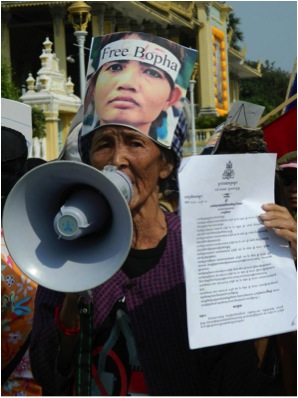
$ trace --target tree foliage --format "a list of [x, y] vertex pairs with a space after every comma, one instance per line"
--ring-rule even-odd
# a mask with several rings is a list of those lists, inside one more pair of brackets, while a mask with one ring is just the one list
[[33, 133], [33, 137], [42, 138], [46, 137], [46, 131], [45, 127], [46, 121], [45, 115], [43, 111], [37, 107], [33, 106], [35, 107], [32, 107], [32, 121]]
[[[262, 78], [241, 79], [239, 83], [239, 99], [245, 101], [265, 106], [264, 115], [270, 112], [280, 105], [285, 99], [290, 78], [290, 73], [284, 71], [275, 67], [275, 63], [267, 60], [261, 66]], [[240, 49], [239, 43], [243, 42], [244, 36], [239, 27], [241, 24], [241, 20], [232, 12], [230, 12], [227, 23], [227, 30], [232, 29], [233, 31], [230, 46], [239, 51]], [[245, 61], [246, 64], [254, 68], [257, 68], [257, 62], [251, 61]]]
[[[1, 61], [1, 97], [3, 98], [10, 99], [18, 102], [22, 91], [15, 85], [14, 80], [14, 73], [10, 65], [6, 59], [2, 58]], [[46, 137], [46, 132], [45, 127], [46, 121], [45, 116], [43, 111], [37, 107], [32, 107], [32, 123], [33, 137], [42, 138]]]
[[[262, 77], [258, 78], [244, 79], [240, 80], [239, 85], [240, 89], [239, 94], [239, 100], [257, 104], [265, 107], [263, 114], [264, 116], [276, 108], [285, 101], [290, 79], [290, 73], [275, 67], [275, 63], [266, 60], [262, 68]], [[213, 128], [221, 124], [226, 118], [226, 116], [202, 115], [195, 119], [196, 129]], [[248, 65], [254, 68], [257, 68], [257, 63], [253, 61], [245, 61]], [[268, 121], [271, 121], [280, 116], [279, 112], [272, 116]]]
[[195, 121], [195, 125], [196, 129], [204, 129], [215, 128], [226, 120], [226, 116], [205, 115], [204, 115], [199, 115], [201, 116], [196, 117]]
[[[270, 112], [285, 101], [288, 86], [290, 78], [290, 73], [275, 67], [275, 63], [266, 60], [261, 69], [262, 77], [260, 78], [242, 79], [240, 82], [240, 89], [239, 96], [240, 100], [246, 101], [265, 106], [264, 115]], [[257, 63], [252, 61], [246, 61], [246, 63], [252, 67], [256, 68]]]
[[230, 46], [239, 51], [241, 50], [240, 45], [237, 43], [242, 43], [244, 38], [243, 32], [239, 29], [239, 25], [241, 24], [241, 20], [232, 12], [230, 12], [228, 17], [227, 24], [227, 31], [229, 32], [230, 28], [233, 31], [231, 39]]
[[1, 97], [4, 98], [18, 101], [20, 96], [21, 91], [15, 84], [13, 80], [14, 75], [11, 67], [7, 60], [3, 57], [1, 60]]

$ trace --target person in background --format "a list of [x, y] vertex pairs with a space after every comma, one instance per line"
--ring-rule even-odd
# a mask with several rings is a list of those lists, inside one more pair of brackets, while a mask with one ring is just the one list
[[[297, 225], [296, 220], [293, 215], [293, 209], [296, 216], [297, 183], [296, 170], [297, 157], [296, 152], [291, 152], [278, 160], [275, 176], [275, 203], [267, 204], [261, 206], [265, 212], [259, 216], [264, 223], [265, 227], [273, 229], [277, 235], [287, 240], [290, 245], [294, 261], [297, 262]], [[255, 345], [260, 362], [260, 366], [268, 366], [267, 358], [273, 355], [276, 357], [275, 368], [278, 370], [275, 381], [267, 391], [267, 395], [297, 395], [297, 332], [287, 333], [255, 340]], [[231, 124], [224, 127], [214, 149], [213, 154], [267, 153], [267, 145], [264, 139], [264, 135], [262, 130], [258, 128], [253, 129]], [[284, 170], [289, 170], [289, 174], [284, 174]]]
[[[290, 395], [297, 396], [297, 332], [290, 333], [284, 334], [277, 336], [279, 353], [281, 360], [283, 383], [285, 387], [285, 394]], [[292, 151], [280, 157], [277, 161], [277, 177], [279, 177], [284, 188], [283, 195], [286, 200], [286, 205], [297, 223], [297, 151]], [[295, 256], [295, 251], [292, 245], [292, 252], [297, 268], [297, 249]], [[294, 228], [297, 229], [297, 224]]]
[[222, 131], [224, 127], [225, 123], [222, 123], [216, 127], [213, 132], [211, 136], [208, 140], [206, 144], [201, 153], [201, 155], [207, 155], [212, 154], [213, 151], [216, 145]]
[[[279, 173], [279, 167], [278, 164], [275, 179], [275, 199], [276, 203], [272, 204], [268, 204], [262, 208], [268, 213], [260, 216], [263, 221], [265, 226], [272, 227], [273, 223], [277, 223], [274, 227], [275, 233], [290, 242], [293, 258], [296, 259], [297, 251], [297, 223], [291, 212], [292, 207], [285, 189], [281, 173]], [[253, 129], [233, 124], [229, 124], [224, 127], [213, 151], [213, 154], [222, 154], [257, 153], [267, 153], [267, 145], [264, 139], [264, 135], [262, 130], [258, 128]]]
[[297, 151], [293, 151], [284, 155], [277, 160], [278, 167], [277, 171], [282, 180], [285, 187], [285, 192], [288, 199], [291, 212], [295, 219], [297, 220]]
[[[41, 396], [42, 392], [41, 388], [35, 381], [31, 371], [29, 356], [29, 347], [34, 309], [34, 302], [37, 286], [37, 284], [29, 279], [14, 262], [7, 249], [4, 239], [2, 228], [1, 229], [1, 357], [2, 361], [1, 366], [1, 396], [25, 395], [30, 396]], [[20, 132], [7, 127], [1, 126], [1, 215], [2, 215], [6, 200], [11, 190], [20, 178], [27, 172], [39, 165], [45, 163], [44, 159], [32, 158], [28, 159], [28, 146], [24, 135]], [[18, 236], [16, 227], [16, 240]]]

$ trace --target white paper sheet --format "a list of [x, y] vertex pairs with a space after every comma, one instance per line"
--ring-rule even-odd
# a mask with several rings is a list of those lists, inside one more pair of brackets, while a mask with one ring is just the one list
[[242, 154], [236, 155], [194, 156], [185, 158], [179, 172], [180, 200], [182, 223], [183, 256], [187, 294], [187, 312], [190, 349], [199, 348], [262, 337], [296, 330], [296, 270], [287, 241], [278, 237], [272, 230], [267, 230], [259, 219], [259, 215], [265, 212], [260, 208], [263, 203], [274, 203], [274, 181], [276, 154]]

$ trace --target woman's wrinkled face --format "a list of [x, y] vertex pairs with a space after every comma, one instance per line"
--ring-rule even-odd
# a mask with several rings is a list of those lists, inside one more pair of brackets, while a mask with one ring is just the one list
[[133, 187], [133, 196], [129, 206], [131, 210], [139, 208], [151, 200], [155, 200], [156, 196], [159, 179], [168, 177], [173, 168], [173, 164], [167, 164], [157, 144], [145, 135], [127, 127], [121, 126], [104, 126], [97, 130], [94, 134], [92, 141], [90, 153], [90, 162], [92, 166], [101, 171], [107, 165], [117, 166], [118, 170], [124, 172], [131, 180]]
[[144, 132], [149, 132], [151, 123], [159, 116], [162, 111], [166, 111], [171, 105], [177, 101], [181, 94], [177, 86], [172, 90], [165, 72], [158, 68], [148, 64], [136, 61], [115, 61], [104, 64], [98, 75], [94, 92], [95, 104], [96, 110], [102, 125], [109, 123], [119, 123], [131, 125]]

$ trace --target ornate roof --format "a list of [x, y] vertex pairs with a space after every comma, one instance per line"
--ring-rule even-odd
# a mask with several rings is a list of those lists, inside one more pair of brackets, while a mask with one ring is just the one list
[[[191, 28], [200, 25], [199, 21], [197, 20], [195, 11], [196, 7], [195, 1], [163, 1], [159, 2], [155, 1], [116, 1], [96, 2], [90, 1], [90, 6], [94, 5], [94, 3], [100, 3], [108, 7], [125, 13], [123, 15], [129, 15], [136, 19], [152, 19], [157, 21], [162, 24], [170, 25], [185, 26]], [[58, 6], [69, 5], [73, 3], [73, 1], [1, 1], [1, 9], [24, 8], [31, 7]]]
[[228, 51], [229, 63], [229, 70], [241, 79], [249, 78], [262, 77], [261, 68], [261, 66], [260, 61], [257, 69], [253, 68], [246, 64], [244, 60], [246, 52], [246, 48], [244, 47], [242, 51], [238, 51], [235, 49], [230, 47]]

